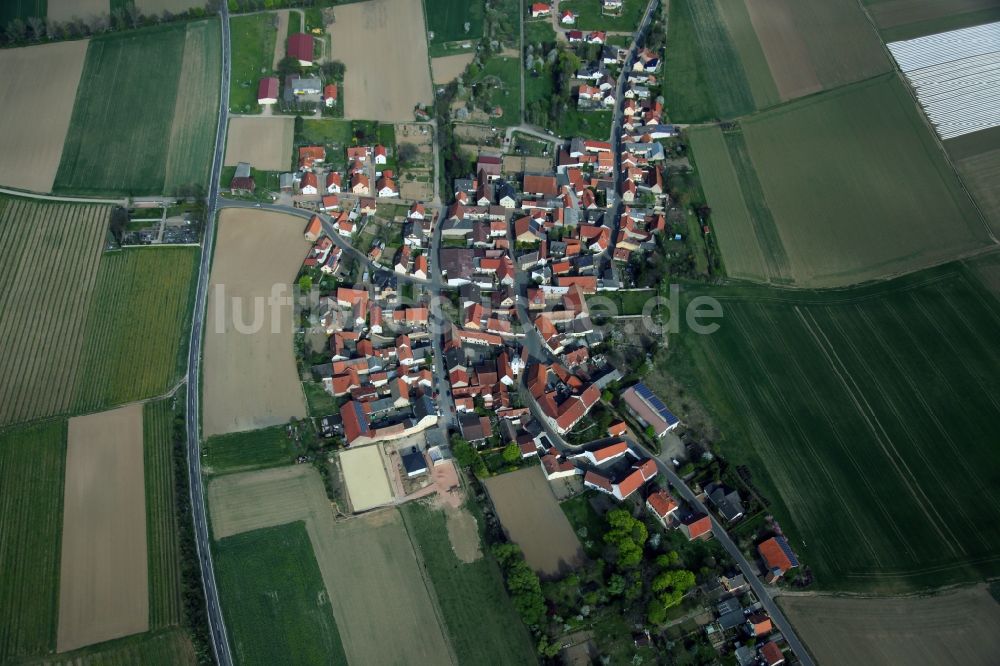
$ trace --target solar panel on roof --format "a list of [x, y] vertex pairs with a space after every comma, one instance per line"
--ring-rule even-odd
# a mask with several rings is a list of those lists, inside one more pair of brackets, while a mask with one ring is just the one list
[[651, 390], [642, 383], [636, 385], [636, 392], [656, 411], [667, 424], [671, 426], [680, 421]]
[[793, 567], [798, 567], [799, 565], [797, 558], [788, 543], [786, 539], [782, 537], [777, 537], [776, 541], [787, 557]]

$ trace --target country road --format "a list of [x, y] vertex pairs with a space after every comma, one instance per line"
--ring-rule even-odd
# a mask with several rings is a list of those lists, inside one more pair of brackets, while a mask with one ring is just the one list
[[206, 220], [189, 344], [187, 367], [188, 383], [186, 425], [188, 446], [187, 451], [191, 507], [211, 641], [216, 661], [220, 666], [231, 666], [233, 661], [215, 579], [201, 470], [200, 395], [200, 376], [204, 318], [206, 313], [207, 295], [214, 244], [216, 205], [227, 130], [231, 58], [227, 2], [221, 2], [220, 7], [222, 38], [222, 65], [217, 129], [206, 209]]

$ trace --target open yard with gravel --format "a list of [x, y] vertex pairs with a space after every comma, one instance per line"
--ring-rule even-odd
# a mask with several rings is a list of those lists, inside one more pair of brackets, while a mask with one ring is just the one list
[[244, 210], [224, 210], [220, 216], [216, 249], [209, 290], [206, 322], [204, 374], [204, 434], [208, 436], [261, 428], [286, 422], [292, 417], [305, 417], [306, 408], [293, 353], [294, 320], [292, 304], [269, 307], [268, 300], [273, 295], [289, 297], [293, 281], [309, 246], [302, 236], [304, 221], [300, 218], [271, 212]]
[[426, 41], [413, 36], [425, 34], [424, 19], [421, 0], [371, 0], [365, 2], [337, 6], [334, 11], [335, 22], [327, 28], [333, 40], [332, 57], [346, 66], [344, 87], [351, 92], [345, 99], [345, 118], [387, 121], [413, 120], [415, 104], [428, 104], [433, 100]]

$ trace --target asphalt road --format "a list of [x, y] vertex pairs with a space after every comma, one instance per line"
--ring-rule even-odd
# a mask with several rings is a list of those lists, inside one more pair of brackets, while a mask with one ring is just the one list
[[210, 269], [214, 246], [216, 203], [218, 195], [218, 186], [226, 139], [231, 61], [227, 3], [222, 2], [220, 11], [222, 35], [222, 66], [217, 129], [210, 184], [207, 201], [203, 248], [200, 261], [195, 305], [191, 328], [187, 368], [188, 379], [186, 424], [188, 447], [188, 468], [191, 506], [211, 641], [216, 661], [220, 666], [230, 666], [233, 662], [215, 580], [201, 471], [200, 430], [200, 387], [201, 353]]

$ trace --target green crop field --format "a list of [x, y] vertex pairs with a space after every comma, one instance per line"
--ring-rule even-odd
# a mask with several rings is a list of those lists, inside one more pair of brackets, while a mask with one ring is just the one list
[[762, 287], [690, 288], [686, 297], [702, 294], [717, 298], [724, 308], [719, 330], [712, 335], [681, 334], [671, 363], [675, 373], [712, 408], [725, 433], [721, 451], [736, 464], [746, 464], [799, 555], [815, 574], [819, 588], [891, 592], [934, 587], [1000, 575], [1000, 526], [995, 519], [1000, 507], [1000, 461], [996, 456], [996, 423], [1000, 415], [1000, 352], [995, 343], [1000, 317], [1000, 303], [967, 265], [953, 263], [876, 285], [837, 291], [789, 291]]
[[110, 207], [43, 203], [0, 197], [0, 284], [5, 285], [0, 295], [0, 377], [0, 425], [63, 413], [71, 408], [77, 370], [81, 356], [79, 337], [95, 287], [109, 220]]
[[449, 637], [459, 662], [463, 664], [529, 664], [537, 661], [530, 637], [505, 590], [501, 572], [493, 559], [487, 555], [469, 564], [459, 560], [451, 546], [444, 511], [411, 501], [400, 508], [408, 534], [421, 555], [424, 568], [433, 586]]
[[265, 13], [235, 16], [230, 19], [232, 65], [229, 106], [230, 111], [236, 113], [259, 113], [261, 109], [257, 103], [257, 91], [260, 78], [272, 74], [273, 57], [277, 33], [275, 23], [276, 15]]
[[622, 32], [635, 32], [648, 3], [643, 0], [625, 0], [621, 16], [607, 15], [602, 14], [602, 0], [564, 0], [558, 3], [558, 10], [573, 10], [578, 16], [574, 28], [582, 30], [600, 30]]
[[995, 127], [948, 140], [944, 144], [955, 165], [986, 218], [990, 222], [994, 235], [1000, 234], [1000, 127]]
[[293, 463], [297, 453], [295, 443], [287, 436], [285, 424], [259, 430], [215, 436], [208, 439], [204, 444], [205, 456], [203, 466], [206, 474], [219, 474], [259, 469], [289, 464]]
[[172, 625], [179, 625], [182, 619], [179, 539], [176, 512], [175, 481], [172, 434], [176, 412], [174, 408], [176, 400], [183, 400], [183, 392], [176, 398], [169, 398], [145, 404], [143, 409], [145, 490], [146, 496], [150, 629], [154, 630]]
[[[173, 187], [206, 173], [213, 148], [210, 140], [217, 111], [209, 89], [214, 75], [203, 70], [218, 67], [219, 35], [210, 36], [215, 22], [165, 25], [131, 32], [107, 34], [91, 40], [75, 102], [70, 126], [53, 189], [57, 192], [146, 195], [163, 194], [170, 164], [170, 182]], [[206, 96], [192, 104], [191, 94]], [[170, 153], [176, 150], [178, 155], [171, 161]], [[189, 29], [195, 37], [187, 39]]]
[[199, 255], [198, 249], [190, 247], [130, 248], [106, 255], [102, 261], [86, 325], [76, 333], [82, 352], [80, 369], [76, 376], [75, 411], [94, 411], [133, 400], [152, 397], [166, 392], [180, 377], [186, 351], [186, 333], [193, 295], [193, 282]]
[[[671, 3], [668, 27], [668, 45], [664, 57], [664, 90], [665, 104], [670, 119], [675, 122], [696, 122], [718, 118], [733, 118], [755, 111], [755, 104], [746, 73], [722, 16], [714, 0], [678, 0]], [[755, 70], [755, 77], [760, 78], [759, 70]], [[761, 92], [762, 102], [768, 98]]]
[[194, 648], [187, 633], [179, 627], [160, 631], [156, 631], [105, 642], [73, 651], [45, 657], [39, 657], [17, 662], [21, 664], [36, 666], [129, 666], [133, 665], [152, 666], [193, 666], [198, 663]]
[[59, 570], [67, 428], [64, 419], [0, 431], [0, 535], [0, 662], [5, 663], [20, 655], [45, 654], [54, 649], [58, 616]]
[[331, 606], [304, 522], [295, 523], [255, 530], [223, 539], [215, 544], [215, 563], [229, 635], [236, 663], [269, 665], [281, 663], [347, 664]]
[[[484, 0], [424, 0], [424, 7], [427, 24], [427, 30], [434, 33], [431, 44], [478, 39], [482, 36], [485, 7]], [[464, 27], [465, 23], [471, 24], [467, 32]]]
[[[790, 279], [800, 286], [826, 287], [841, 286], [916, 270], [989, 245], [986, 225], [922, 119], [906, 89], [895, 75], [888, 75], [771, 109], [741, 121], [742, 136], [726, 137], [726, 143], [765, 264], [778, 267], [764, 273], [776, 281]], [[737, 217], [730, 219], [725, 211], [715, 222], [720, 231], [720, 247], [727, 266], [736, 275], [761, 275], [761, 263], [738, 242], [741, 233]], [[723, 178], [707, 177], [706, 194], [710, 207], [716, 199], [729, 202], [735, 196]], [[708, 151], [704, 166], [721, 160], [717, 147]], [[699, 140], [703, 143], [707, 133], [695, 133], [695, 155]], [[776, 235], [766, 218], [773, 217]]]
[[47, 15], [47, 0], [6, 0], [0, 4], [0, 29], [5, 29], [12, 20], [19, 18], [26, 21], [29, 17], [37, 17], [45, 19]]

